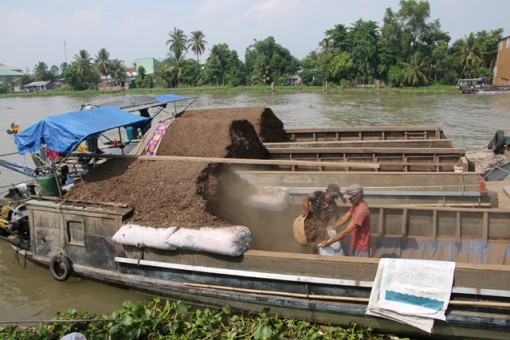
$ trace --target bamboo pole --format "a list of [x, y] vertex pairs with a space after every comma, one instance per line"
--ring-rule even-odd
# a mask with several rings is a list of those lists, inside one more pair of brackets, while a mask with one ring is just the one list
[[[340, 296], [322, 295], [314, 295], [276, 291], [272, 291], [252, 289], [240, 288], [224, 286], [211, 285], [191, 283], [184, 283], [185, 286], [207, 289], [213, 289], [246, 293], [261, 294], [268, 295], [310, 299], [319, 300], [355, 302], [368, 304], [369, 300], [368, 298], [360, 298]], [[461, 306], [476, 307], [510, 308], [510, 303], [503, 302], [481, 301], [468, 301], [450, 300], [449, 305]]]
[[323, 162], [299, 160], [286, 160], [264, 159], [252, 159], [230, 158], [201, 157], [185, 156], [142, 156], [134, 155], [100, 154], [93, 154], [73, 153], [74, 156], [81, 157], [90, 157], [108, 159], [137, 159], [155, 161], [181, 161], [198, 162], [221, 163], [227, 164], [268, 165], [293, 166], [325, 167], [348, 168], [379, 169], [380, 167], [379, 163], [357, 162], [343, 162], [323, 161]]

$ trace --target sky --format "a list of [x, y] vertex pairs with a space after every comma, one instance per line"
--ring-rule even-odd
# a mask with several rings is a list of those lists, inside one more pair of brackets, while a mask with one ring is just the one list
[[[45, 62], [49, 68], [53, 65], [59, 66], [66, 61], [70, 64], [81, 49], [86, 49], [93, 58], [100, 48], [105, 48], [110, 54], [110, 59], [120, 59], [129, 67], [139, 58], [167, 58], [168, 52], [167, 41], [175, 26], [189, 36], [191, 32], [200, 30], [205, 34], [206, 50], [200, 61], [204, 62], [214, 44], [225, 43], [244, 60], [244, 51], [256, 40], [263, 40], [270, 36], [274, 37], [277, 43], [288, 49], [294, 57], [301, 59], [317, 48], [326, 31], [338, 24], [350, 26], [359, 19], [376, 21], [381, 27], [387, 7], [396, 12], [400, 9], [400, 0], [190, 0], [14, 0], [0, 0], [0, 21], [2, 28], [0, 35], [0, 63], [31, 71], [39, 61]], [[504, 29], [503, 36], [510, 35], [510, 28], [506, 25], [510, 11], [510, 0], [428, 0], [430, 7], [430, 21], [439, 20], [442, 30], [449, 33], [453, 41], [482, 30]], [[187, 57], [195, 57], [189, 51]]]

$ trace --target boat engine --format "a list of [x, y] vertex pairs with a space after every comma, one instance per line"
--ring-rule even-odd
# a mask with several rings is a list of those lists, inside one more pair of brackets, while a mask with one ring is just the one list
[[26, 241], [30, 240], [30, 234], [29, 225], [28, 210], [25, 205], [22, 204], [13, 209], [12, 208], [10, 219], [10, 225], [9, 229], [10, 233], [17, 235], [21, 239]]

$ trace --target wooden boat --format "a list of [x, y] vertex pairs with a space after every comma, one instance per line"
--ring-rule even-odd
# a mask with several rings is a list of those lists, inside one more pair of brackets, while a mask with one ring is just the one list
[[[231, 202], [237, 209], [231, 213], [242, 215], [253, 236], [252, 249], [237, 257], [182, 249], [173, 250], [117, 243], [112, 239], [133, 213], [133, 209], [125, 204], [75, 201], [37, 197], [26, 202], [30, 223], [24, 240], [8, 237], [4, 239], [14, 244], [29, 260], [49, 268], [55, 279], [62, 280], [74, 275], [202, 305], [221, 306], [227, 304], [239, 310], [260, 310], [266, 307], [287, 317], [297, 317], [325, 323], [345, 325], [352, 322], [386, 332], [422, 337], [429, 336], [413, 327], [385, 319], [365, 316], [368, 301], [381, 258], [430, 259], [456, 262], [452, 294], [445, 321], [436, 321], [431, 337], [447, 337], [496, 339], [505, 337], [510, 329], [510, 272], [507, 248], [510, 238], [507, 226], [510, 210], [494, 188], [480, 193], [481, 174], [473, 172], [447, 172], [377, 171], [381, 166], [380, 159], [364, 162], [339, 160], [275, 159], [239, 159], [157, 156], [94, 155], [88, 157], [131, 157], [154, 161], [227, 163], [235, 173], [254, 187], [284, 187], [290, 195], [289, 204], [282, 213], [241, 201]], [[299, 198], [305, 191], [324, 187], [332, 181], [344, 186], [360, 182], [367, 190], [367, 199], [373, 199], [375, 203], [370, 203], [375, 257], [365, 259], [342, 256], [322, 256], [314, 254], [293, 240], [291, 221], [300, 211]], [[291, 143], [360, 142], [385, 141], [393, 144], [398, 139], [442, 140], [443, 135], [440, 129], [417, 131], [411, 129], [386, 128], [359, 134], [356, 141], [345, 138], [337, 131], [308, 131], [308, 141], [300, 141], [296, 131]], [[333, 152], [345, 147], [335, 145]], [[389, 137], [398, 130], [398, 137]]]
[[342, 161], [347, 162], [351, 161], [360, 162], [378, 163], [379, 167], [376, 171], [433, 171], [438, 172], [445, 171], [450, 172], [454, 171], [454, 166], [461, 166], [461, 170], [468, 171], [468, 163], [464, 156], [466, 150], [454, 148], [409, 148], [367, 147], [319, 147], [291, 148], [287, 147], [285, 148], [269, 148], [271, 159], [313, 160], [314, 161]]
[[[374, 127], [358, 126], [360, 127], [326, 128], [302, 128], [286, 129], [287, 136], [292, 142], [264, 143], [265, 147], [269, 150], [271, 159], [283, 159], [332, 162], [336, 161], [377, 163], [379, 166], [374, 171], [420, 171], [453, 172], [455, 166], [461, 167], [462, 171], [468, 171], [468, 162], [464, 156], [466, 150], [452, 147], [451, 140], [447, 139], [442, 129], [436, 126], [388, 126]], [[361, 170], [355, 168], [349, 170]]]
[[[202, 305], [220, 306], [227, 303], [236, 309], [257, 311], [266, 307], [285, 316], [303, 318], [330, 324], [346, 324], [353, 322], [382, 331], [413, 336], [426, 336], [423, 332], [407, 325], [384, 319], [365, 316], [369, 296], [378, 265], [378, 256], [404, 258], [427, 258], [456, 261], [454, 284], [445, 322], [436, 321], [431, 337], [451, 337], [497, 339], [505, 337], [510, 329], [510, 271], [506, 249], [510, 236], [507, 226], [510, 211], [504, 209], [390, 206], [371, 206], [375, 258], [332, 257], [281, 250], [276, 244], [265, 240], [285, 240], [283, 248], [289, 248], [292, 238], [291, 226], [280, 224], [253, 227], [252, 232], [255, 241], [254, 248], [237, 257], [181, 250], [164, 250], [122, 245], [112, 241], [112, 237], [121, 227], [133, 209], [121, 204], [91, 204], [40, 198], [28, 201], [31, 237], [24, 253], [31, 261], [50, 268], [58, 280], [65, 279], [70, 274]], [[269, 221], [277, 214], [265, 211]], [[451, 252], [452, 247], [459, 251]]]
[[494, 85], [490, 84], [489, 79], [483, 76], [483, 77], [463, 79], [459, 79], [457, 84], [457, 88], [465, 94], [486, 94], [509, 93], [510, 91], [510, 86], [506, 85]]

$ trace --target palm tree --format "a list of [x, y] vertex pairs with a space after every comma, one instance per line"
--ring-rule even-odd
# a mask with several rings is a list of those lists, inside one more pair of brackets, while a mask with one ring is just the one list
[[180, 76], [177, 69], [175, 65], [175, 60], [170, 57], [161, 63], [157, 69], [156, 74], [155, 72], [157, 82], [165, 83], [167, 87], [172, 87], [176, 81], [176, 79]]
[[463, 39], [461, 39], [456, 42], [453, 47], [454, 55], [460, 58], [460, 60], [464, 67], [463, 70], [469, 69], [477, 65], [482, 61], [478, 53], [478, 46], [476, 38], [474, 34], [470, 33], [471, 34]]
[[181, 29], [174, 27], [174, 31], [169, 33], [170, 39], [166, 43], [167, 46], [169, 46], [170, 54], [176, 59], [181, 60], [181, 59], [187, 50], [187, 45], [188, 41], [187, 37]]
[[91, 69], [91, 60], [92, 60], [89, 54], [86, 50], [80, 50], [78, 54], [74, 56], [76, 68], [77, 73], [80, 75], [85, 76], [90, 73]]
[[34, 78], [37, 80], [47, 80], [48, 68], [46, 64], [44, 62], [40, 61], [36, 64], [34, 71]]
[[111, 71], [111, 67], [109, 57], [109, 53], [105, 48], [101, 48], [96, 55], [95, 61], [95, 65], [98, 72], [105, 78], [109, 75]]
[[197, 64], [199, 61], [199, 56], [204, 53], [205, 49], [205, 44], [208, 43], [204, 40], [205, 36], [201, 31], [193, 31], [195, 32], [191, 32], [191, 39], [190, 37], [188, 48], [189, 48], [195, 53], [197, 60]]
[[187, 50], [187, 45], [188, 41], [187, 37], [182, 30], [178, 29], [175, 26], [173, 32], [169, 33], [170, 39], [166, 43], [167, 46], [169, 46], [170, 53], [170, 57], [173, 59], [174, 63], [173, 63], [177, 73], [177, 82], [179, 82], [181, 73], [181, 62], [185, 53]]
[[319, 44], [320, 50], [318, 54], [318, 61], [324, 60], [329, 58], [331, 55], [333, 51], [334, 47], [334, 43], [333, 39], [329, 38], [324, 38]]
[[49, 71], [51, 75], [53, 75], [55, 78], [58, 74], [59, 75], [60, 70], [59, 69], [56, 65], [52, 65]]
[[112, 78], [112, 82], [117, 83], [119, 83], [125, 81], [127, 77], [126, 68], [124, 64], [121, 60], [117, 59], [115, 59], [110, 62], [110, 70]]
[[412, 86], [416, 86], [428, 83], [428, 79], [427, 74], [428, 73], [427, 62], [421, 58], [420, 52], [415, 52], [408, 63], [402, 63], [404, 75], [404, 79], [408, 84]]
[[65, 62], [64, 62], [60, 65], [60, 69], [61, 73], [62, 73], [68, 69], [69, 67], [69, 65]]

